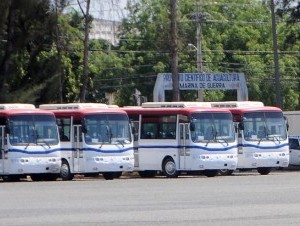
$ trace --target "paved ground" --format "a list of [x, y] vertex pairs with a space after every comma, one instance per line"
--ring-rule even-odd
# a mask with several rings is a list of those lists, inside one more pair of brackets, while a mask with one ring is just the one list
[[300, 225], [300, 170], [274, 170], [270, 175], [262, 176], [253, 171], [237, 173], [231, 176], [219, 176], [212, 178], [201, 176], [182, 176], [176, 179], [168, 179], [161, 177], [150, 179], [143, 179], [138, 177], [125, 175], [118, 179], [111, 181], [106, 181], [102, 177], [94, 178], [76, 177], [74, 181], [38, 182], [25, 181], [10, 183], [0, 182], [0, 225], [109, 225], [223, 225], [250, 225]]

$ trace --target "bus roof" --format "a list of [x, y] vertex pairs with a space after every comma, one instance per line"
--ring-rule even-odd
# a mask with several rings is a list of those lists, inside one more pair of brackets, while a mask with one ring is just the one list
[[263, 102], [257, 101], [227, 101], [223, 102], [209, 102], [211, 105], [211, 107], [231, 108], [240, 107], [262, 107], [264, 106]]
[[53, 110], [66, 109], [79, 109], [96, 108], [117, 108], [113, 105], [109, 105], [101, 103], [66, 103], [62, 104], [43, 104], [38, 107], [41, 109]]
[[142, 104], [143, 109], [144, 108], [150, 108], [169, 107], [177, 108], [196, 107], [215, 107], [224, 108], [243, 107], [262, 107], [264, 106], [263, 102], [257, 101], [234, 101], [206, 102], [196, 102], [198, 101], [192, 102], [187, 102], [181, 101], [179, 102], [147, 102]]
[[6, 109], [4, 110], [0, 110], [0, 116], [6, 116], [4, 117], [15, 115], [28, 115], [33, 114], [37, 115], [38, 114], [42, 114], [55, 115], [51, 112], [46, 110], [36, 109]]
[[80, 119], [87, 115], [96, 114], [123, 114], [127, 115], [125, 111], [123, 109], [117, 108], [90, 108], [84, 109], [84, 108], [82, 109], [68, 109], [50, 110], [50, 111], [54, 113], [56, 117], [68, 117], [73, 116], [74, 119]]
[[179, 108], [196, 107], [211, 107], [211, 104], [208, 102], [144, 102], [146, 103], [142, 103], [142, 107], [145, 108]]
[[204, 112], [211, 113], [229, 113], [231, 112], [227, 109], [215, 108], [197, 108], [193, 107], [187, 108], [173, 108], [167, 107], [169, 108], [143, 108], [129, 107], [125, 107], [121, 109], [125, 110], [129, 115], [132, 114], [149, 114], [147, 115], [156, 114], [162, 115], [171, 114], [186, 114], [188, 115], [192, 113], [206, 113]]
[[239, 114], [241, 115], [245, 113], [252, 112], [282, 112], [282, 110], [280, 108], [276, 107], [268, 106], [264, 106], [266, 107], [255, 107], [239, 108], [227, 108], [234, 114]]
[[2, 103], [4, 104], [0, 104], [0, 110], [9, 109], [35, 109], [35, 106], [32, 104], [15, 103], [14, 103]]

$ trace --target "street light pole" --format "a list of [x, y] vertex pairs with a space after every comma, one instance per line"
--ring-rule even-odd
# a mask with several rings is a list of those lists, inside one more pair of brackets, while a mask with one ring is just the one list
[[[197, 51], [197, 71], [198, 73], [202, 73], [203, 72], [202, 69], [202, 62], [201, 47], [199, 48], [194, 45], [190, 43], [189, 42], [188, 47], [193, 48]], [[200, 102], [204, 100], [204, 94], [203, 90], [198, 90], [198, 101], [200, 101]], [[200, 45], [198, 41], [197, 46], [201, 46], [201, 42]]]

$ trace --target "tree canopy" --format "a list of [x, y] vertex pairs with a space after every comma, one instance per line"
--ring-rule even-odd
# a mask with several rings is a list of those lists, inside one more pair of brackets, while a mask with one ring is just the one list
[[[116, 105], [134, 105], [136, 89], [151, 102], [157, 73], [171, 72], [172, 60], [171, 56], [170, 11], [170, 1], [150, 0], [128, 1], [128, 14], [122, 23], [119, 36], [119, 44], [115, 46], [104, 40], [90, 40], [88, 44], [88, 78], [84, 80], [84, 33], [86, 29], [84, 15], [79, 11], [63, 11], [68, 4], [68, 0], [53, 1], [47, 0], [2, 0], [0, 4], [1, 13], [0, 18], [0, 93], [0, 102], [26, 102], [36, 104], [62, 102], [79, 102], [84, 81], [86, 82], [86, 102], [108, 102], [106, 93], [114, 93]], [[219, 0], [212, 3], [193, 0], [179, 1], [177, 6], [178, 68], [179, 73], [197, 71], [196, 52], [187, 45], [197, 43], [196, 32], [197, 25], [201, 26], [202, 63], [204, 72], [243, 72], [246, 77], [250, 100], [259, 100], [268, 105], [275, 105], [274, 62], [272, 39], [272, 26], [269, 0], [254, 1], [250, 0]], [[299, 2], [284, 0], [276, 5], [277, 38], [279, 58], [280, 81], [283, 99], [283, 109], [288, 110], [299, 109], [300, 48], [299, 9]], [[236, 91], [218, 91], [205, 91], [205, 101], [236, 100]], [[193, 101], [197, 99], [197, 91], [180, 91], [180, 100]], [[172, 100], [172, 94], [170, 90], [166, 94], [168, 100]]]

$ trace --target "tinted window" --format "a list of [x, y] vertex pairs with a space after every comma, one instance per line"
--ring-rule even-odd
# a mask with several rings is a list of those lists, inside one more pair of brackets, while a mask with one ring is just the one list
[[290, 149], [300, 149], [299, 147], [299, 143], [298, 139], [294, 138], [289, 138], [289, 145]]

